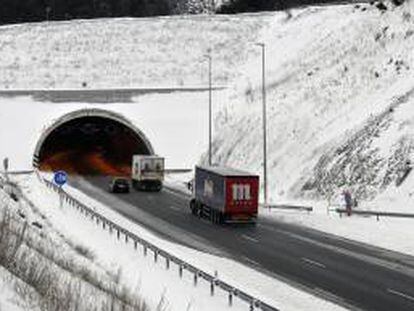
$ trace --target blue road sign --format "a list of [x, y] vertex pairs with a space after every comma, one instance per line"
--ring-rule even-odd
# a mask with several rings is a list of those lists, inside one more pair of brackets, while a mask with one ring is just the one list
[[57, 185], [62, 186], [67, 182], [68, 176], [66, 172], [62, 171], [58, 171], [54, 173], [54, 181]]

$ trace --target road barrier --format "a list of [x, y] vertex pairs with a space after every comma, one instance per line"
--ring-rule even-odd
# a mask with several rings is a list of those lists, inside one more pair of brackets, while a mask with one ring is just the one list
[[308, 206], [290, 205], [268, 205], [264, 206], [263, 204], [263, 207], [273, 209], [277, 209], [294, 210], [305, 211], [309, 213], [313, 211], [313, 207]]
[[175, 263], [178, 267], [179, 276], [182, 278], [184, 269], [193, 274], [194, 285], [196, 286], [199, 278], [203, 279], [210, 284], [210, 293], [212, 297], [215, 292], [215, 287], [219, 288], [227, 293], [229, 306], [233, 306], [234, 296], [247, 303], [249, 307], [249, 311], [259, 310], [268, 311], [278, 311], [280, 310], [268, 304], [261, 300], [256, 298], [244, 291], [221, 280], [216, 275], [212, 275], [200, 269], [159, 248], [153, 244], [139, 237], [133, 233], [123, 228], [112, 221], [87, 206], [69, 194], [60, 187], [44, 178], [40, 177], [40, 179], [47, 186], [59, 194], [64, 201], [94, 222], [104, 230], [108, 229], [110, 233], [115, 232], [118, 240], [124, 237], [126, 243], [132, 241], [135, 249], [137, 249], [139, 243], [142, 247], [144, 256], [147, 256], [148, 250], [153, 251], [154, 262], [157, 262], [161, 256], [165, 261], [167, 270], [170, 268], [170, 263]]
[[[381, 215], [381, 217], [393, 217], [410, 218], [414, 218], [414, 214], [403, 213], [393, 212], [372, 211], [365, 210], [352, 210], [350, 215], [355, 215], [376, 216], [378, 222]], [[349, 212], [345, 209], [338, 208], [334, 210], [342, 217], [342, 214], [346, 214]]]
[[34, 173], [34, 170], [23, 170], [21, 171], [0, 171], [0, 174], [4, 175], [8, 174], [6, 175], [26, 175]]

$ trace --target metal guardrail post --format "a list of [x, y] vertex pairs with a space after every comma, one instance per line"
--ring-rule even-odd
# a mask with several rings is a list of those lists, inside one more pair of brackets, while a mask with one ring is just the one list
[[198, 280], [198, 272], [196, 271], [195, 270], [193, 280], [194, 286], [197, 286]]

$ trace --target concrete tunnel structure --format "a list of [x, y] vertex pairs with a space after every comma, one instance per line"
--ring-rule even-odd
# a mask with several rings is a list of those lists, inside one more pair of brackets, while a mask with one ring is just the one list
[[65, 114], [53, 122], [42, 134], [36, 145], [33, 157], [33, 166], [44, 171], [52, 171], [63, 169], [72, 174], [93, 175], [130, 175], [132, 154], [155, 154], [152, 145], [143, 132], [122, 115], [111, 111], [100, 109], [82, 109]]
[[[39, 168], [50, 170], [66, 168], [59, 165], [64, 163], [70, 169], [81, 170], [88, 168], [88, 157], [82, 155], [81, 150], [89, 151], [89, 160], [98, 160], [98, 164], [111, 164], [103, 171], [112, 170], [114, 175], [119, 171], [125, 171], [125, 167], [130, 165], [130, 153], [144, 153], [155, 154], [165, 157], [166, 169], [193, 169], [208, 148], [208, 95], [205, 91], [197, 92], [178, 91], [173, 93], [149, 94], [137, 96], [132, 103], [68, 103], [40, 102], [30, 97], [22, 96], [0, 97], [0, 130], [0, 161], [9, 158], [9, 171], [23, 171]], [[227, 91], [215, 93], [215, 111], [217, 115], [227, 99]], [[119, 158], [123, 158], [122, 163], [113, 170], [112, 164]], [[79, 145], [83, 145], [84, 149], [78, 149]], [[123, 133], [113, 135], [117, 131]]]

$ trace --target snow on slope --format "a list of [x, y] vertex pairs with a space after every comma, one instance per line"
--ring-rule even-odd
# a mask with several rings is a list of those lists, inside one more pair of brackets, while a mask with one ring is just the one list
[[[35, 308], [34, 305], [30, 306], [30, 302], [26, 301], [22, 299], [21, 295], [16, 294], [16, 287], [17, 289], [16, 283], [21, 282], [19, 279], [10, 273], [4, 268], [0, 265], [0, 310], [13, 311], [24, 311], [29, 309], [34, 311], [40, 310], [39, 308]], [[36, 294], [32, 293], [33, 297]]]
[[224, 16], [211, 17], [207, 15], [182, 17], [177, 16], [152, 18], [80, 20], [74, 21], [0, 26], [0, 89], [51, 88], [80, 88], [85, 81], [90, 88], [142, 87], [151, 86], [207, 85], [208, 73], [206, 61], [203, 56], [210, 47], [214, 58], [214, 72], [215, 84], [225, 84], [238, 74], [237, 68], [253, 48], [246, 45], [255, 40], [259, 30], [275, 17], [271, 14], [266, 14], [258, 18], [254, 15]]
[[[267, 64], [266, 68], [268, 108], [268, 161], [272, 202], [301, 197], [326, 197], [336, 193], [342, 187], [348, 187], [361, 198], [371, 198], [396, 180], [405, 162], [413, 152], [412, 132], [413, 128], [412, 92], [414, 85], [412, 77], [414, 38], [413, 15], [414, 9], [410, 4], [395, 8], [389, 5], [389, 10], [383, 13], [374, 6], [363, 4], [358, 8], [352, 5], [312, 8], [294, 11], [291, 19], [277, 19], [263, 31], [262, 40], [266, 45]], [[261, 85], [261, 58], [258, 50], [256, 56], [247, 62], [244, 69], [245, 75], [238, 80], [233, 95], [231, 105], [224, 109], [216, 123], [216, 144], [215, 161], [241, 167], [247, 167], [256, 172], [262, 172]]]

